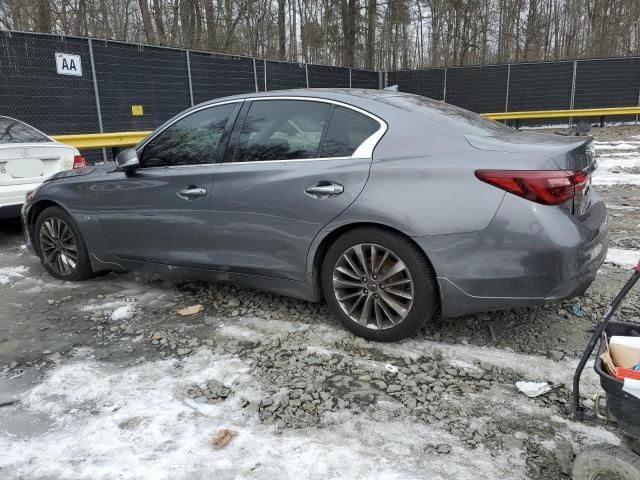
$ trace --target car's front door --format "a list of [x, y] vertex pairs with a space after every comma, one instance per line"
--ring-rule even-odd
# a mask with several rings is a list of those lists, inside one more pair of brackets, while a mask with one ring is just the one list
[[217, 263], [216, 254], [210, 219], [210, 202], [215, 163], [223, 154], [233, 122], [242, 103], [235, 102], [207, 107], [191, 112], [168, 126], [138, 150], [141, 166], [134, 173], [112, 172], [108, 180], [99, 184], [98, 201], [98, 216], [101, 229], [112, 253], [116, 258], [192, 267], [210, 267]]
[[366, 113], [325, 101], [271, 98], [254, 100], [246, 104], [236, 123], [225, 161], [217, 168], [213, 184], [212, 219], [219, 262], [223, 269], [242, 272], [304, 281], [307, 254], [311, 241], [326, 224], [349, 206], [361, 192], [368, 177], [373, 147], [386, 126]]

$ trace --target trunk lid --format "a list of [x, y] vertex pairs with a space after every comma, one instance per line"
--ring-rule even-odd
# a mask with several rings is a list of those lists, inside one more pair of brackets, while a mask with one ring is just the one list
[[3, 186], [35, 183], [43, 181], [55, 173], [72, 168], [75, 152], [74, 148], [53, 142], [45, 143], [17, 144], [6, 144], [0, 145], [0, 185]]

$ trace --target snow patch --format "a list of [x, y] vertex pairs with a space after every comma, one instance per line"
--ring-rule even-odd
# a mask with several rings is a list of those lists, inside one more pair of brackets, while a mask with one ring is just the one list
[[640, 260], [640, 251], [636, 250], [631, 250], [615, 248], [609, 248], [605, 261], [606, 263], [610, 263], [618, 266], [625, 267], [633, 267], [637, 265]]
[[258, 318], [254, 317], [245, 317], [235, 318], [225, 318], [225, 322], [221, 324], [217, 332], [220, 335], [227, 337], [241, 339], [255, 339], [272, 338], [275, 336], [307, 330], [309, 326], [299, 322]]
[[125, 305], [115, 309], [111, 314], [111, 321], [118, 321], [131, 319], [133, 317], [134, 311], [133, 307], [130, 305]]
[[18, 266], [14, 267], [4, 267], [0, 268], [0, 285], [5, 285], [13, 282], [17, 279], [24, 278], [26, 273], [29, 271], [29, 268], [25, 266]]
[[640, 153], [635, 146], [632, 152], [618, 152], [611, 154], [598, 155], [597, 158], [598, 167], [593, 174], [592, 180], [594, 185], [608, 185], [625, 184], [640, 185], [640, 174], [633, 173], [634, 170], [640, 169]]
[[[44, 381], [23, 396], [20, 406], [30, 412], [50, 415], [57, 422], [51, 430], [28, 437], [16, 437], [0, 432], [0, 469], [10, 478], [121, 479], [167, 479], [234, 478], [293, 479], [306, 478], [429, 479], [525, 478], [525, 464], [520, 454], [494, 457], [482, 447], [471, 451], [457, 437], [417, 422], [394, 419], [395, 405], [380, 402], [371, 415], [360, 415], [356, 412], [343, 411], [326, 415], [320, 428], [281, 431], [259, 423], [255, 415], [244, 411], [242, 399], [260, 396], [259, 384], [249, 373], [248, 367], [238, 358], [214, 356], [210, 351], [202, 351], [182, 361], [171, 359], [121, 369], [86, 360], [63, 365], [52, 371]], [[186, 385], [203, 382], [213, 377], [234, 389], [234, 395], [225, 401], [214, 405], [196, 403], [180, 394]], [[220, 428], [232, 428], [240, 433], [223, 449], [214, 451], [210, 440]], [[425, 452], [427, 448], [444, 443], [450, 445], [451, 453], [445, 456]]]
[[593, 142], [593, 145], [596, 150], [635, 150], [640, 146], [640, 142]]

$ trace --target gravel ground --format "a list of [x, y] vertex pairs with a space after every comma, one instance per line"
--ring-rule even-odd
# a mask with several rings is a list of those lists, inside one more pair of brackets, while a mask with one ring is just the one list
[[[125, 274], [109, 274], [76, 285], [49, 278], [36, 259], [24, 249], [19, 224], [5, 221], [0, 227], [0, 296], [0, 452], [0, 477], [9, 479], [90, 478], [219, 478], [521, 478], [550, 479], [567, 478], [574, 452], [596, 443], [620, 443], [615, 428], [592, 422], [576, 423], [570, 415], [570, 380], [593, 324], [630, 275], [630, 258], [639, 258], [640, 192], [634, 176], [640, 153], [640, 130], [632, 126], [594, 131], [603, 167], [594, 182], [610, 208], [612, 253], [585, 296], [560, 304], [437, 320], [413, 338], [392, 344], [369, 343], [346, 332], [321, 304], [313, 304], [263, 292], [207, 283], [176, 284]], [[517, 391], [515, 381], [547, 381], [555, 388], [549, 393], [532, 400]], [[640, 323], [639, 287], [623, 303], [619, 316]], [[582, 380], [585, 405], [599, 389], [595, 375], [589, 368]], [[227, 446], [217, 451], [210, 442], [222, 427], [236, 431]], [[204, 306], [200, 313], [183, 317], [176, 310], [196, 304]]]

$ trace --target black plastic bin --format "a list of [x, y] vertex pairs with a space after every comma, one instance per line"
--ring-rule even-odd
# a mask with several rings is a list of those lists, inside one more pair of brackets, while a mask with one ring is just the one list
[[[603, 369], [603, 363], [600, 357], [605, 350], [605, 337], [604, 333], [600, 339], [597, 358], [595, 364], [595, 370], [600, 377], [600, 383], [606, 394], [608, 411], [615, 417], [622, 434], [636, 439], [640, 439], [640, 399], [622, 390], [623, 386], [623, 382], [608, 374]], [[628, 336], [635, 332], [640, 335], [640, 324], [627, 322], [610, 321], [606, 326], [604, 331], [608, 337], [616, 335]]]

